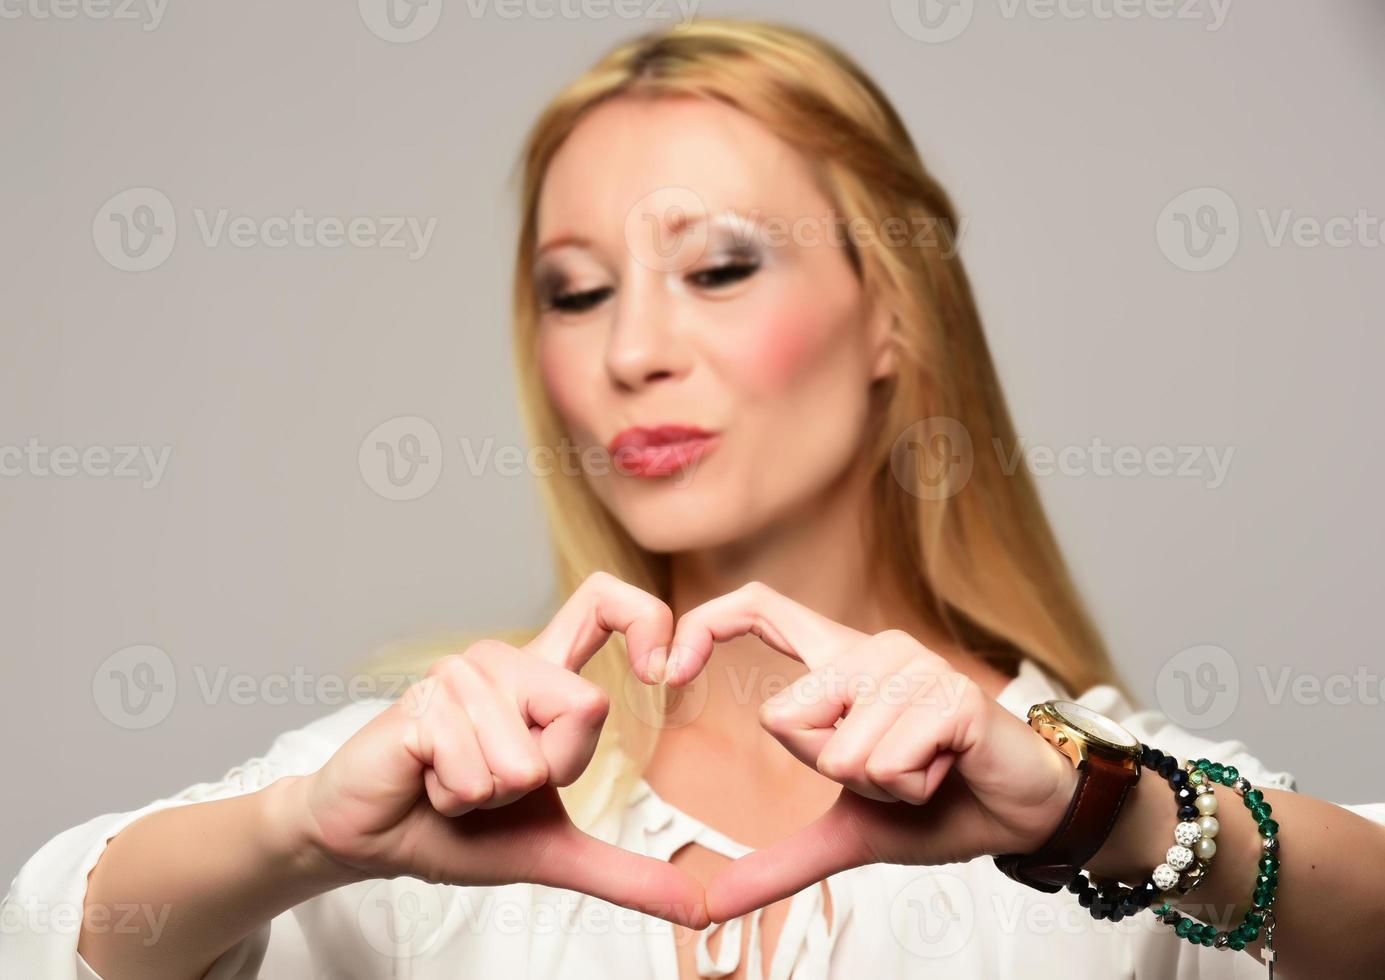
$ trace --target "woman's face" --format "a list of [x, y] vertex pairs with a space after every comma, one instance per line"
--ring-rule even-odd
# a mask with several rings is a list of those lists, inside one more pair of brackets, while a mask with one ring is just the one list
[[552, 160], [541, 190], [535, 280], [540, 313], [539, 345], [542, 377], [592, 489], [641, 546], [657, 552], [689, 551], [739, 540], [810, 507], [848, 469], [864, 438], [871, 381], [891, 370], [887, 314], [871, 313], [827, 200], [798, 153], [750, 117], [717, 101], [690, 98], [647, 100], [620, 98], [597, 107], [580, 122]]

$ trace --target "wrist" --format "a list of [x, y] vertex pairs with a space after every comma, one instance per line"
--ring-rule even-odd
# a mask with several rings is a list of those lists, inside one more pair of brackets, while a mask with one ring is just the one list
[[361, 873], [333, 857], [325, 845], [317, 822], [313, 817], [307, 798], [310, 776], [283, 776], [257, 794], [261, 799], [261, 813], [272, 858], [292, 870], [294, 876], [304, 883], [317, 886], [319, 891], [325, 891], [364, 879]]
[[1173, 814], [1168, 786], [1158, 772], [1144, 767], [1137, 782], [1130, 790], [1111, 830], [1103, 845], [1085, 866], [1085, 870], [1096, 876], [1133, 884], [1145, 880], [1154, 867], [1164, 860], [1173, 824]]

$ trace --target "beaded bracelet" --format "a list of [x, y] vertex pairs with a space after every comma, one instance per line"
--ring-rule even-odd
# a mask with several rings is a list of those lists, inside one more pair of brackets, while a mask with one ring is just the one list
[[1149, 906], [1160, 892], [1176, 891], [1185, 894], [1200, 884], [1209, 867], [1215, 848], [1214, 838], [1219, 828], [1215, 816], [1215, 797], [1210, 797], [1210, 807], [1196, 822], [1188, 817], [1188, 812], [1198, 813], [1195, 788], [1189, 789], [1189, 773], [1179, 768], [1176, 759], [1141, 743], [1141, 764], [1166, 779], [1174, 792], [1180, 821], [1175, 828], [1175, 843], [1166, 853], [1167, 861], [1157, 866], [1145, 881], [1131, 888], [1112, 881], [1098, 886], [1079, 870], [1066, 887], [1090, 913], [1094, 919], [1107, 919], [1116, 922]]
[[1264, 941], [1261, 956], [1267, 963], [1269, 977], [1273, 978], [1275, 956], [1273, 945], [1275, 922], [1273, 910], [1278, 883], [1279, 857], [1278, 824], [1272, 817], [1272, 807], [1236, 768], [1198, 759], [1185, 764], [1189, 784], [1202, 790], [1203, 795], [1211, 795], [1213, 782], [1226, 785], [1240, 795], [1244, 804], [1256, 821], [1262, 840], [1262, 854], [1250, 908], [1239, 926], [1232, 930], [1221, 931], [1179, 913], [1166, 902], [1153, 911], [1158, 920], [1173, 926], [1176, 934], [1194, 944], [1242, 950], [1264, 930]]

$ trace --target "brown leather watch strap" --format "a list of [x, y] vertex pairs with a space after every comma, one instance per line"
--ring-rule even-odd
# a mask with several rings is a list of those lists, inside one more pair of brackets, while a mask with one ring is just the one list
[[1098, 852], [1110, 834], [1130, 788], [1138, 778], [1138, 772], [1094, 754], [1088, 756], [1086, 767], [1078, 771], [1078, 784], [1063, 820], [1047, 841], [1032, 853], [997, 855], [994, 860], [1000, 870], [1015, 880], [1047, 893], [1057, 892], [1068, 883], [1076, 872]]

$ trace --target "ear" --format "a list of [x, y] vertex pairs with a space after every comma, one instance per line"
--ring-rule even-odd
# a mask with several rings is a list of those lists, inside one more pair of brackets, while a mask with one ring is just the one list
[[878, 299], [871, 304], [866, 326], [867, 339], [869, 346], [869, 359], [872, 366], [872, 380], [876, 380], [894, 375], [896, 368], [897, 317], [890, 305], [882, 300]]

